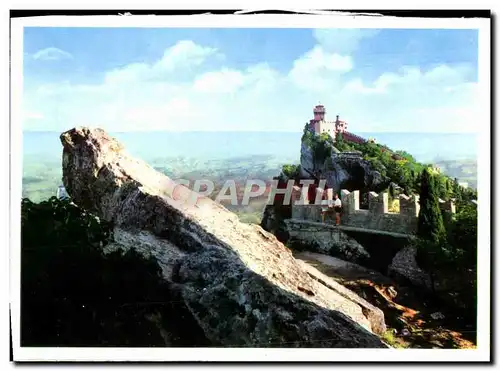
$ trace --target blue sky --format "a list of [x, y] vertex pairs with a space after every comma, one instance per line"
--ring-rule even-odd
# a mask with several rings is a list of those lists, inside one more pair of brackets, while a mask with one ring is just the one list
[[78, 125], [97, 126], [110, 131], [186, 130], [267, 131], [301, 131], [305, 122], [310, 118], [313, 106], [319, 102], [327, 107], [327, 118], [332, 119], [338, 114], [349, 123], [352, 132], [375, 131], [406, 132], [471, 132], [479, 129], [472, 123], [477, 113], [477, 30], [357, 29], [250, 29], [45, 28], [32, 27], [24, 31], [24, 60], [23, 129], [63, 131]]

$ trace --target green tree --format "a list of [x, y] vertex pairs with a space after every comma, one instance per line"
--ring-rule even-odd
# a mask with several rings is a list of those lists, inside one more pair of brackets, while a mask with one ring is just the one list
[[461, 205], [454, 219], [448, 234], [448, 242], [453, 248], [458, 258], [462, 259], [463, 263], [470, 266], [470, 264], [476, 261], [477, 255], [477, 206], [471, 203]]
[[317, 163], [323, 164], [327, 158], [331, 156], [332, 152], [332, 146], [331, 137], [327, 133], [323, 133], [317, 138], [313, 142], [313, 150], [314, 162]]
[[282, 166], [282, 173], [289, 179], [294, 179], [298, 177], [300, 173], [300, 165], [288, 164]]
[[419, 259], [430, 275], [432, 288], [435, 292], [436, 274], [441, 267], [446, 265], [449, 261], [449, 251], [445, 248], [446, 238], [446, 232], [443, 219], [439, 205], [438, 186], [436, 176], [427, 168], [422, 172], [421, 177], [420, 208], [417, 231], [417, 246]]
[[438, 196], [443, 199], [447, 199], [451, 196], [448, 192], [448, 187], [447, 185], [448, 181], [448, 177], [445, 176], [440, 174], [441, 175], [436, 175], [435, 178], [437, 188]]
[[394, 152], [399, 155], [408, 161], [412, 162], [416, 162], [415, 158], [410, 154], [408, 152], [401, 150], [396, 151]]
[[340, 144], [344, 142], [343, 135], [341, 132], [337, 132], [335, 140], [336, 140], [336, 142]]
[[425, 169], [422, 173], [421, 180], [420, 203], [420, 209], [418, 221], [417, 235], [421, 238], [432, 242], [438, 245], [444, 242], [446, 238], [446, 231], [444, 225], [443, 219], [439, 205], [439, 196], [436, 181], [436, 176], [430, 173], [429, 169]]
[[457, 279], [459, 283], [460, 289], [457, 299], [462, 307], [466, 308], [467, 312], [467, 316], [473, 320], [476, 318], [477, 312], [477, 225], [477, 206], [471, 203], [467, 203], [462, 205], [458, 210], [448, 234], [448, 240], [452, 250], [452, 258], [455, 270], [462, 272]]
[[372, 168], [377, 171], [383, 176], [386, 176], [387, 172], [387, 170], [383, 163], [377, 158], [369, 159], [371, 158], [364, 157], [369, 161], [370, 161]]
[[342, 152], [351, 151], [355, 149], [354, 144], [352, 143], [350, 144], [346, 142], [343, 138], [343, 137], [342, 133], [337, 133], [336, 136], [334, 145], [338, 150]]
[[462, 201], [462, 190], [460, 186], [460, 184], [458, 184], [458, 180], [456, 177], [453, 181], [452, 191], [457, 203], [458, 203]]
[[303, 143], [310, 147], [313, 145], [314, 135], [311, 131], [309, 127], [309, 123], [306, 123], [304, 127], [303, 134], [301, 139]]
[[150, 314], [157, 313], [160, 324], [169, 334], [169, 338], [181, 346], [207, 345], [205, 336], [188, 311], [184, 309], [178, 296], [163, 278], [161, 270], [156, 261], [133, 250], [126, 252], [116, 251], [105, 254], [102, 248], [113, 241], [112, 225], [79, 208], [68, 201], [61, 201], [54, 197], [37, 205], [26, 198], [22, 201], [21, 210], [21, 346], [139, 346], [144, 347], [165, 346], [165, 342], [158, 330], [158, 324], [148, 318]]

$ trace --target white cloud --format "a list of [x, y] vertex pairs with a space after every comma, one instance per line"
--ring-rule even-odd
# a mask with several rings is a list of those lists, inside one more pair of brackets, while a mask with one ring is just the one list
[[42, 114], [38, 112], [23, 112], [23, 115], [24, 119], [29, 120], [40, 120], [44, 118], [43, 114]]
[[372, 94], [380, 94], [386, 92], [387, 83], [386, 79], [380, 79], [375, 82], [372, 87], [366, 86], [360, 78], [357, 78], [350, 81], [345, 85], [344, 90], [347, 94], [349, 93]]
[[397, 73], [391, 72], [382, 73], [375, 81], [370, 84], [365, 84], [360, 78], [356, 78], [346, 83], [344, 88], [346, 92], [354, 92], [364, 94], [381, 94], [400, 91], [402, 89], [410, 90], [415, 93], [425, 90], [429, 91], [433, 89], [443, 90], [450, 92], [461, 88], [464, 83], [468, 88], [472, 84], [464, 82], [469, 69], [463, 66], [458, 66], [454, 67], [442, 64], [424, 72], [419, 67], [411, 66], [407, 66], [401, 67]]
[[313, 30], [313, 35], [317, 42], [314, 47], [299, 58], [294, 61], [293, 67], [289, 74], [289, 78], [299, 87], [303, 89], [318, 93], [328, 91], [332, 85], [336, 86], [340, 85], [340, 77], [354, 68], [353, 61], [350, 54], [359, 47], [361, 40], [375, 36], [380, 31], [373, 29], [333, 29], [317, 29]]
[[194, 90], [203, 93], [233, 93], [245, 84], [245, 76], [240, 71], [225, 69], [220, 71], [208, 72], [197, 78], [194, 82]]
[[320, 91], [327, 89], [332, 82], [344, 73], [350, 71], [353, 67], [351, 57], [325, 52], [322, 47], [317, 45], [298, 59], [294, 61], [293, 66], [289, 74], [290, 79], [299, 87], [307, 90]]
[[188, 40], [184, 40], [177, 43], [172, 47], [166, 50], [161, 60], [155, 64], [155, 67], [170, 71], [172, 71], [180, 65], [186, 63], [192, 66], [197, 66], [203, 63], [207, 57], [216, 53], [217, 49], [209, 47], [204, 47], [196, 44], [192, 41]]
[[330, 28], [326, 29], [314, 29], [313, 34], [318, 43], [327, 51], [339, 53], [350, 53], [358, 48], [361, 40], [372, 37], [379, 33], [379, 30], [373, 29], [341, 29]]
[[54, 47], [50, 47], [48, 48], [42, 49], [34, 53], [32, 57], [36, 60], [44, 60], [46, 61], [51, 60], [72, 59], [72, 54], [63, 50]]
[[426, 131], [449, 132], [462, 132], [466, 133], [471, 132], [475, 132], [479, 130], [479, 124], [478, 120], [480, 116], [478, 106], [474, 104], [472, 104], [465, 106], [455, 106], [426, 108], [421, 108], [415, 111], [417, 117], [421, 117], [421, 125], [419, 126], [419, 130]]
[[127, 83], [146, 78], [149, 78], [152, 72], [152, 68], [148, 64], [142, 63], [135, 63], [124, 66], [125, 67], [112, 70], [105, 75], [105, 83], [113, 84], [123, 83]]
[[[333, 35], [317, 31], [318, 44], [305, 53], [297, 57], [289, 71], [277, 71], [264, 62], [242, 68], [224, 66], [217, 49], [196, 44], [191, 41], [182, 41], [167, 49], [158, 60], [147, 63], [135, 63], [105, 72], [102, 82], [97, 84], [45, 84], [25, 92], [26, 107], [30, 107], [30, 112], [43, 112], [36, 123], [25, 116], [25, 129], [44, 126], [60, 131], [79, 125], [100, 126], [109, 131], [180, 130], [240, 130], [301, 131], [305, 122], [310, 118], [313, 106], [320, 101], [327, 106], [329, 119], [338, 114], [348, 121], [352, 131], [471, 131], [477, 128], [470, 124], [476, 113], [476, 84], [469, 81], [470, 72], [466, 67], [441, 64], [425, 70], [415, 66], [405, 66], [397, 70], [383, 73], [371, 80], [362, 79], [356, 69], [351, 55], [345, 54], [370, 33], [350, 33], [352, 44], [341, 46], [336, 52], [329, 43]], [[190, 73], [182, 75], [183, 70]]]
[[189, 40], [178, 41], [174, 46], [167, 49], [160, 60], [150, 64], [144, 63], [134, 63], [108, 72], [105, 76], [105, 82], [112, 84], [128, 83], [141, 80], [159, 79], [170, 76], [175, 70], [190, 68], [200, 66], [209, 56], [213, 55], [218, 51], [214, 48], [200, 46]]
[[280, 78], [278, 72], [270, 68], [266, 63], [251, 66], [244, 70], [239, 70], [224, 68], [216, 71], [212, 71], [201, 74], [194, 81], [193, 86], [194, 92], [215, 94], [219, 93], [228, 94], [242, 93], [243, 88], [247, 94], [250, 90], [255, 92], [264, 93], [276, 86]]
[[135, 131], [145, 127], [148, 130], [172, 130], [170, 131], [186, 130], [186, 124], [189, 131], [190, 120], [198, 121], [204, 118], [197, 109], [192, 104], [187, 98], [180, 98], [174, 98], [161, 105], [156, 102], [146, 103], [143, 105], [132, 107], [123, 110], [123, 112], [110, 111], [108, 116], [114, 116], [119, 115], [122, 119], [122, 124], [120, 129], [123, 131]]

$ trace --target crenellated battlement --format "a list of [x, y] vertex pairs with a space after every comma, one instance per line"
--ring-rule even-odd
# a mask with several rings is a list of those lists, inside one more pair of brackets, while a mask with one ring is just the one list
[[[389, 196], [387, 192], [378, 193], [372, 192], [368, 193], [369, 209], [360, 209], [360, 193], [358, 190], [350, 191], [342, 189], [340, 195], [343, 210], [341, 220], [342, 225], [397, 233], [412, 234], [416, 232], [420, 207], [418, 195], [406, 195], [402, 194], [398, 196], [399, 206], [399, 212], [393, 212], [389, 211], [390, 207]], [[292, 214], [294, 218], [316, 221], [321, 221], [321, 205], [311, 205], [296, 205], [292, 206]], [[455, 211], [455, 205], [453, 200], [444, 201], [440, 199], [440, 206], [443, 211], [444, 218], [451, 218]], [[332, 197], [329, 191], [328, 200]]]
[[386, 191], [381, 193], [371, 192], [368, 195], [369, 205], [368, 210], [359, 209], [360, 197], [360, 192], [357, 190], [350, 192], [347, 190], [341, 190], [341, 200], [343, 204], [342, 224], [351, 226], [368, 228], [400, 233], [414, 233], [417, 225], [419, 209], [419, 197], [415, 195], [409, 196], [403, 194], [399, 196], [399, 212], [389, 212], [389, 195]]
[[454, 200], [449, 200], [445, 201], [441, 199], [439, 199], [439, 205], [442, 211], [452, 213], [450, 214], [454, 214], [456, 211], [456, 207], [454, 202], [452, 201]]
[[388, 213], [389, 205], [389, 200], [388, 195], [389, 194], [385, 193], [378, 194], [374, 192], [370, 192], [368, 196], [369, 196], [369, 209], [370, 213], [375, 214], [383, 214]]
[[[376, 215], [381, 214], [400, 214], [409, 217], [417, 217], [419, 212], [419, 196], [415, 195], [409, 196], [403, 194], [399, 195], [399, 201], [400, 209], [399, 213], [389, 212], [389, 196], [387, 192], [385, 192], [378, 194], [375, 192], [369, 192], [369, 207], [368, 211], [372, 214]], [[359, 209], [360, 195], [358, 190], [350, 192], [344, 189], [345, 190], [341, 190], [340, 197], [344, 206], [344, 213], [350, 213], [358, 211], [364, 211]], [[443, 202], [443, 210], [453, 210], [452, 213], [454, 213], [455, 207], [452, 201]]]
[[439, 199], [439, 206], [442, 212], [443, 217], [447, 223], [448, 222], [449, 222], [456, 211], [456, 207], [454, 202], [452, 201], [454, 200], [450, 200], [444, 201], [446, 200]]

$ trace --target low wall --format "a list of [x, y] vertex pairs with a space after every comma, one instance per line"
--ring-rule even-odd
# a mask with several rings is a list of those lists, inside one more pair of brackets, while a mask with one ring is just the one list
[[382, 230], [400, 233], [412, 234], [416, 232], [418, 219], [419, 207], [418, 196], [399, 195], [400, 213], [393, 213], [388, 211], [389, 205], [388, 192], [378, 194], [374, 192], [369, 193], [369, 210], [360, 210], [359, 205], [360, 198], [359, 191], [350, 192], [346, 190], [341, 190], [341, 196], [344, 212], [343, 219], [343, 224], [370, 229]]
[[322, 221], [321, 212], [321, 206], [317, 205], [309, 204], [304, 205], [292, 205], [292, 219], [307, 220], [309, 221], [320, 222]]
[[[342, 190], [340, 196], [343, 208], [343, 213], [341, 217], [341, 225], [405, 234], [414, 234], [417, 228], [419, 209], [420, 211], [419, 198], [417, 195], [408, 196], [404, 195], [399, 195], [399, 212], [389, 212], [389, 200], [387, 192], [378, 194], [374, 192], [369, 192], [369, 206], [368, 210], [360, 209], [359, 205], [360, 201], [360, 195], [358, 190], [351, 192], [347, 190]], [[304, 205], [300, 205], [292, 204], [292, 218], [295, 219], [322, 222], [321, 205], [308, 204]], [[446, 201], [440, 200], [440, 206], [445, 217], [451, 217], [455, 212], [455, 207], [452, 201]]]

